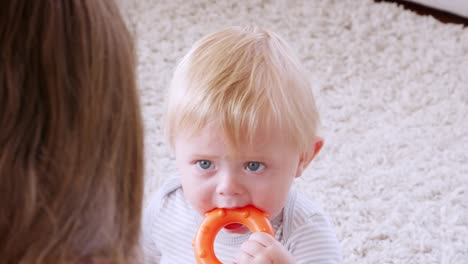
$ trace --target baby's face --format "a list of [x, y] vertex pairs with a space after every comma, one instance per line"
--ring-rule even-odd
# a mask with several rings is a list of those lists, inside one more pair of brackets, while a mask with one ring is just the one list
[[180, 133], [175, 139], [175, 152], [177, 166], [181, 174], [182, 185], [186, 199], [201, 215], [214, 208], [234, 208], [241, 207], [251, 204], [268, 213], [271, 219], [277, 216], [281, 211], [284, 205], [293, 180], [300, 172], [299, 167], [301, 166], [300, 153], [286, 140], [286, 136], [279, 132], [269, 136], [260, 132], [254, 135], [254, 146], [242, 145], [236, 153], [232, 154], [221, 130], [209, 125], [194, 135], [187, 133]]

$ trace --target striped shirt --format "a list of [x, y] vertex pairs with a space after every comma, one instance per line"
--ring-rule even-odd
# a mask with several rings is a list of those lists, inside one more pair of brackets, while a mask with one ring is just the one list
[[[195, 259], [192, 246], [192, 242], [198, 226], [203, 219], [185, 200], [179, 180], [174, 178], [168, 180], [154, 196], [150, 198], [148, 207], [144, 209], [142, 228], [142, 241], [145, 263], [177, 264], [188, 263], [195, 263]], [[313, 202], [305, 196], [292, 188], [289, 194], [286, 204], [281, 214], [271, 221], [275, 234], [276, 239], [282, 243], [298, 263], [342, 263], [341, 250], [332, 225], [323, 211]], [[250, 234], [230, 234], [221, 229], [216, 238], [214, 247], [217, 258], [223, 263], [232, 263], [242, 243], [247, 240]]]

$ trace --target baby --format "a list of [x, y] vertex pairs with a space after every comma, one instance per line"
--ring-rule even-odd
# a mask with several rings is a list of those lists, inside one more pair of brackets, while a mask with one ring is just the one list
[[236, 208], [252, 205], [268, 213], [276, 236], [261, 232], [252, 233], [242, 224], [229, 224], [218, 233], [214, 246], [217, 257], [224, 263], [341, 263], [341, 251], [333, 227], [325, 213], [312, 201], [291, 187], [294, 179], [300, 176], [322, 147], [323, 141], [316, 133], [319, 118], [306, 72], [285, 41], [275, 33], [256, 27], [230, 28], [208, 35], [197, 42], [177, 67], [170, 87], [166, 128], [169, 143], [174, 153], [180, 176], [168, 179], [156, 195], [150, 199], [148, 207], [144, 211], [142, 240], [146, 263], [195, 263], [192, 241], [205, 212], [218, 208]]

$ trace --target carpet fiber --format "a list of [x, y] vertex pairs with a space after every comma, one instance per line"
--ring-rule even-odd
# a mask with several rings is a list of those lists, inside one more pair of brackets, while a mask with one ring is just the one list
[[325, 145], [322, 152], [296, 184], [319, 202], [332, 217], [341, 243], [346, 263], [468, 263], [468, 30], [458, 25], [442, 24], [429, 17], [419, 16], [389, 3], [376, 3], [370, 0], [260, 1], [194, 1], [172, 0], [165, 1], [121, 0], [129, 23], [137, 39], [139, 62], [138, 70], [146, 134], [146, 196], [155, 191], [162, 179], [175, 172], [174, 164], [163, 138], [161, 120], [164, 110], [165, 93], [174, 67], [193, 42], [208, 33], [226, 26], [254, 23], [275, 30], [292, 44], [309, 71], [322, 121], [321, 133], [325, 139]]

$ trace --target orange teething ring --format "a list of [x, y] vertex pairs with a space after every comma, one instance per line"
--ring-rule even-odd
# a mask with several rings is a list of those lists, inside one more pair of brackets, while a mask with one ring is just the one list
[[265, 232], [274, 235], [272, 227], [268, 219], [268, 214], [250, 205], [242, 208], [228, 209], [218, 208], [206, 213], [205, 218], [198, 228], [193, 244], [195, 257], [198, 264], [222, 264], [215, 255], [214, 250], [214, 241], [217, 234], [224, 226], [233, 223], [240, 223], [248, 227], [253, 232]]

